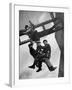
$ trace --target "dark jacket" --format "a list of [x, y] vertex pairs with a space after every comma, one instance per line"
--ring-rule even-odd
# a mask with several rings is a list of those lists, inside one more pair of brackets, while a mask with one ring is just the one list
[[48, 44], [43, 47], [44, 49], [43, 48], [43, 53], [45, 53], [45, 57], [47, 57], [49, 59], [51, 55], [51, 48], [49, 44]]

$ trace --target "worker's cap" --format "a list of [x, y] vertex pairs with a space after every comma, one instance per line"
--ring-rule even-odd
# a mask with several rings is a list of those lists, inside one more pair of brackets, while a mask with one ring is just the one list
[[25, 29], [29, 28], [28, 27], [28, 25], [25, 25]]
[[47, 42], [46, 38], [44, 41], [43, 39], [43, 42]]

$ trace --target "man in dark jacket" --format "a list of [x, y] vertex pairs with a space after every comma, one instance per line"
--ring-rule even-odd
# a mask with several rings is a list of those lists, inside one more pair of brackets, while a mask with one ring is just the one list
[[51, 48], [46, 39], [45, 41], [44, 39], [43, 44], [44, 42], [43, 54], [44, 54], [43, 59], [43, 63], [44, 61], [50, 71], [54, 71], [56, 68], [55, 66], [54, 68], [50, 61], [51, 53]]
[[29, 46], [30, 53], [33, 57], [34, 59], [34, 63], [30, 66], [28, 67], [34, 69], [36, 64], [37, 68], [38, 66], [38, 70], [37, 71], [43, 70], [41, 69], [42, 65], [42, 64], [40, 60], [40, 56], [42, 52], [42, 47], [40, 41], [38, 41], [36, 42], [37, 46], [36, 51], [33, 47], [33, 43], [30, 43]]

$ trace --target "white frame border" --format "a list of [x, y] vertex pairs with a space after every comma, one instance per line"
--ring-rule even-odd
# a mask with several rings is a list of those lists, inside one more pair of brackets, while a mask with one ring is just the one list
[[[51, 84], [64, 83], [69, 83], [70, 81], [70, 70], [69, 72], [70, 68], [70, 64], [69, 61], [66, 60], [69, 60], [69, 47], [67, 43], [69, 43], [69, 41], [67, 37], [65, 37], [69, 35], [69, 30], [68, 32], [69, 28], [69, 8], [65, 7], [57, 7], [59, 8], [55, 7], [39, 6], [28, 5], [18, 4], [10, 4], [10, 8], [11, 12], [10, 17], [10, 49], [11, 47], [10, 54], [10, 85], [11, 87], [15, 85], [16, 86], [38, 86]], [[21, 10], [26, 10], [41, 11], [48, 11], [52, 12], [50, 11], [54, 12], [52, 11], [57, 12], [64, 12], [65, 19], [64, 28], [64, 32], [65, 30], [64, 35], [65, 41], [64, 39], [65, 43], [64, 41], [65, 48], [68, 48], [66, 49], [65, 50], [65, 54], [64, 52], [65, 58], [64, 58], [66, 61], [64, 67], [65, 65], [65, 71], [64, 69], [65, 73], [64, 71], [65, 77], [63, 78], [54, 78], [38, 79], [31, 79], [23, 80], [19, 80], [19, 55], [18, 57], [19, 53], [19, 35], [18, 37], [19, 33], [19, 18], [18, 18], [19, 16], [18, 11]]]

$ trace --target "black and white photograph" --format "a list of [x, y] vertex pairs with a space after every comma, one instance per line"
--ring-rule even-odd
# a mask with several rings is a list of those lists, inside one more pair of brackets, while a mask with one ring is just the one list
[[19, 78], [20, 80], [25, 79], [31, 79], [52, 78], [64, 77], [64, 13], [62, 12], [54, 12], [42, 11], [20, 10], [19, 11]]

